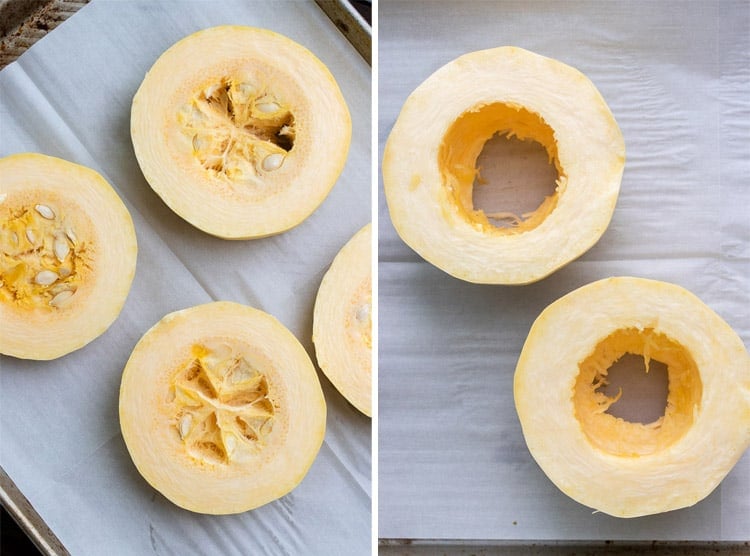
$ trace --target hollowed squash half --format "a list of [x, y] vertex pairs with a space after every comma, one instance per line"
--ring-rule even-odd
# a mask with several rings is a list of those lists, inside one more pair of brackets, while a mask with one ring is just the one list
[[338, 253], [322, 280], [314, 306], [313, 337], [318, 365], [341, 394], [360, 411], [368, 416], [372, 416], [372, 346], [371, 333], [372, 323], [371, 314], [372, 300], [371, 225], [368, 224], [356, 233]]
[[130, 213], [110, 184], [94, 170], [57, 158], [35, 153], [21, 153], [0, 159], [0, 331], [0, 353], [26, 359], [44, 360], [55, 359], [82, 347], [103, 333], [118, 316], [124, 304], [135, 274], [137, 251], [137, 241]]
[[123, 372], [120, 392], [119, 411], [122, 434], [134, 464], [147, 482], [178, 506], [196, 512], [210, 514], [237, 513], [252, 509], [282, 497], [301, 482], [319, 451], [325, 432], [326, 406], [316, 372], [306, 351], [291, 333], [273, 317], [257, 309], [230, 302], [213, 302], [168, 314], [144, 335], [136, 346]]
[[[608, 226], [617, 198], [624, 165], [624, 141], [613, 115], [595, 86], [578, 70], [559, 62], [516, 47], [502, 47], [463, 55], [432, 74], [408, 97], [388, 138], [382, 164], [384, 188], [391, 219], [400, 237], [424, 259], [454, 276], [471, 282], [499, 284], [525, 284], [541, 279], [585, 252], [598, 240]], [[555, 189], [532, 213], [515, 217], [517, 226], [497, 227], [482, 210], [473, 207], [473, 183], [480, 177], [476, 162], [486, 142], [498, 134], [539, 143], [544, 147], [557, 172]]]
[[[676, 285], [626, 276], [598, 281], [573, 291], [547, 307], [533, 323], [517, 364], [514, 387], [515, 403], [528, 448], [543, 471], [567, 495], [585, 505], [614, 516], [631, 518], [691, 506], [704, 498], [722, 481], [750, 443], [750, 358], [741, 340], [729, 325], [691, 293]], [[609, 396], [600, 390], [607, 382], [608, 368], [626, 353], [642, 356], [647, 367], [654, 360], [666, 365], [668, 376], [668, 393], [663, 416], [649, 423], [632, 422], [607, 412], [618, 396]]]
[[284, 36], [268, 30], [238, 26], [220, 26], [194, 33], [169, 48], [150, 69], [132, 101], [131, 136], [136, 156], [147, 182], [172, 210], [199, 229], [220, 237], [232, 239], [262, 237], [282, 232], [302, 222], [321, 204], [340, 175], [346, 160], [351, 138], [351, 120], [344, 97], [328, 68], [307, 49]]

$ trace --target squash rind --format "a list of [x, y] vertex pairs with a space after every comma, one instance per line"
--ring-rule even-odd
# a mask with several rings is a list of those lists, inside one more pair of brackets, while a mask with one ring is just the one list
[[[466, 54], [440, 68], [413, 91], [404, 104], [387, 140], [382, 165], [384, 189], [392, 222], [402, 240], [427, 261], [455, 277], [475, 283], [506, 284], [526, 284], [542, 279], [588, 250], [606, 230], [614, 210], [624, 166], [625, 152], [623, 137], [605, 101], [590, 80], [577, 70], [562, 63], [516, 47], [501, 47]], [[521, 107], [538, 116], [554, 131], [557, 159], [568, 180], [558, 185], [557, 205], [534, 229], [516, 234], [502, 233], [468, 220], [456, 203], [441, 166], [442, 143], [451, 126], [463, 115], [497, 103], [512, 107]]]
[[[575, 290], [551, 304], [541, 313], [532, 326], [519, 358], [514, 379], [515, 404], [530, 453], [551, 481], [566, 494], [580, 503], [617, 517], [638, 517], [690, 506], [703, 499], [720, 483], [750, 444], [750, 358], [741, 340], [728, 324], [690, 292], [674, 284], [632, 277], [617, 277], [598, 281]], [[573, 394], [580, 363], [592, 352], [596, 343], [618, 329], [654, 330], [669, 337], [687, 350], [697, 366], [702, 388], [700, 400], [692, 407], [683, 408], [693, 412], [693, 422], [678, 439], [648, 455], [626, 456], [609, 453], [590, 442], [575, 414]]]
[[338, 253], [321, 282], [315, 303], [313, 321], [313, 339], [319, 366], [340, 393], [361, 412], [371, 417], [372, 411], [371, 316], [371, 283], [372, 279], [371, 256], [371, 225], [369, 224], [358, 231]]
[[[198, 228], [210, 234], [227, 239], [244, 239], [264, 237], [286, 231], [306, 219], [325, 199], [343, 170], [351, 139], [351, 120], [346, 102], [333, 76], [325, 65], [306, 48], [275, 32], [258, 28], [226, 25], [206, 29], [185, 37], [162, 54], [149, 71], [134, 97], [131, 110], [131, 136], [136, 156], [147, 182], [173, 211]], [[271, 79], [286, 94], [297, 122], [295, 144], [280, 168], [262, 175], [258, 183], [248, 187], [205, 170], [193, 158], [193, 147], [183, 133], [177, 120], [181, 107], [188, 106], [201, 87], [212, 86], [224, 79], [246, 75], [255, 80]]]
[[64, 305], [54, 310], [48, 307], [26, 307], [9, 302], [0, 301], [0, 321], [2, 328], [0, 339], [0, 353], [26, 359], [47, 360], [58, 358], [84, 346], [105, 332], [118, 316], [123, 308], [135, 274], [137, 255], [137, 240], [131, 216], [115, 190], [101, 175], [89, 168], [58, 158], [37, 153], [19, 153], [0, 159], [0, 173], [3, 177], [0, 192], [4, 200], [0, 205], [0, 216], [18, 198], [31, 207], [55, 199], [81, 227], [70, 235], [86, 246], [87, 258], [84, 269], [86, 276], [73, 295]]
[[[213, 302], [171, 313], [162, 319], [143, 336], [134, 349], [123, 372], [120, 393], [119, 411], [122, 434], [134, 463], [145, 480], [175, 504], [191, 511], [209, 514], [226, 514], [243, 512], [268, 503], [288, 493], [302, 481], [321, 447], [325, 432], [326, 406], [315, 370], [307, 353], [295, 337], [273, 317], [259, 310], [232, 302]], [[214, 462], [195, 457], [181, 437], [180, 423], [174, 423], [174, 390], [170, 389], [174, 374], [201, 343], [214, 340], [236, 342], [269, 363], [264, 371], [277, 422], [267, 442], [238, 452], [236, 457]], [[220, 402], [219, 406], [232, 409], [230, 402]]]

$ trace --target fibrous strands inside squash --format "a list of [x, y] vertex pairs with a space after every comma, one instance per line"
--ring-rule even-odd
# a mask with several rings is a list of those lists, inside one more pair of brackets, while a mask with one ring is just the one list
[[[486, 233], [509, 234], [521, 233], [537, 228], [556, 207], [559, 196], [564, 192], [567, 176], [557, 157], [557, 144], [553, 130], [539, 115], [520, 106], [497, 102], [479, 106], [465, 112], [453, 122], [443, 138], [438, 158], [443, 184], [458, 212], [468, 221]], [[491, 151], [509, 140], [513, 140], [516, 146], [526, 142], [522, 156], [531, 153], [536, 156], [533, 149], [541, 146], [546, 152], [548, 168], [537, 169], [537, 161], [533, 161], [535, 180], [542, 184], [527, 184], [539, 192], [533, 207], [527, 207], [527, 212], [516, 213], [517, 207], [506, 208], [494, 206], [488, 211], [482, 209], [487, 207], [482, 200], [480, 207], [475, 204], [478, 199], [475, 189], [485, 187], [486, 176], [481, 173], [480, 155], [487, 146]], [[518, 168], [507, 167], [498, 171], [502, 179], [507, 179], [508, 174], [520, 174], [516, 179], [524, 179]], [[503, 157], [516, 157], [510, 152], [504, 152]], [[500, 195], [500, 200], [508, 199], [509, 195]], [[513, 186], [522, 189], [525, 184]]]
[[0, 206], [0, 301], [16, 304], [27, 308], [36, 307], [46, 307], [52, 310], [58, 310], [66, 305], [81, 285], [90, 269], [92, 254], [91, 242], [79, 242], [65, 210], [59, 205], [17, 203], [12, 206]]
[[202, 167], [216, 175], [225, 177], [232, 181], [254, 181], [264, 173], [275, 171], [282, 167], [287, 154], [294, 148], [295, 134], [295, 119], [289, 107], [271, 92], [246, 80], [238, 78], [224, 78], [195, 92], [191, 102], [181, 107], [177, 117], [184, 133], [190, 138], [194, 157]]
[[192, 349], [192, 356], [173, 376], [169, 399], [173, 418], [171, 422], [190, 455], [201, 462], [229, 464], [239, 445], [253, 452], [262, 450], [268, 435], [272, 431], [275, 411], [266, 377], [227, 343], [209, 345], [195, 345]]
[[[576, 417], [590, 442], [599, 448], [616, 455], [625, 456], [640, 456], [656, 452], [674, 443], [690, 428], [700, 407], [702, 384], [697, 367], [688, 350], [669, 337], [652, 329], [625, 328], [618, 330], [599, 342], [593, 352], [579, 364], [580, 369], [572, 394]], [[656, 420], [646, 423], [632, 422], [611, 414], [610, 408], [619, 398], [619, 392], [608, 395], [602, 387], [608, 384], [608, 371], [625, 353], [642, 356], [648, 369], [653, 359], [666, 365], [668, 378], [668, 392], [664, 414]]]

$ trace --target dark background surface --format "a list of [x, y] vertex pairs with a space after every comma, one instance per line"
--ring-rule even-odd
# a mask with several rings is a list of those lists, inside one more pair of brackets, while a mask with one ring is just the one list
[[25, 534], [17, 525], [13, 519], [2, 506], [2, 513], [0, 517], [0, 553], [4, 556], [41, 556], [41, 553], [37, 550], [35, 546]]

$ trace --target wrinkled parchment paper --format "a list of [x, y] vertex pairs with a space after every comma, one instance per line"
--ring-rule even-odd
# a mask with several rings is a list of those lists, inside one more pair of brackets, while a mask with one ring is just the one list
[[626, 521], [595, 512], [567, 498], [549, 481], [528, 453], [514, 408], [512, 388], [515, 364], [532, 322], [547, 304], [581, 285], [612, 275], [632, 275], [674, 282], [694, 292], [728, 322], [748, 346], [750, 342], [750, 78], [750, 10], [746, 2], [396, 2], [384, 0], [379, 3], [379, 129], [380, 154], [401, 106], [411, 91], [439, 67], [466, 52], [506, 45], [520, 46], [577, 67], [597, 85], [624, 133], [627, 157], [621, 191], [611, 225], [597, 245], [573, 263], [536, 284], [520, 287], [483, 286], [462, 282], [423, 261], [399, 239], [391, 225], [381, 188], [379, 200], [379, 534], [380, 538], [524, 540], [673, 540], [746, 540], [750, 538], [750, 453], [746, 453], [717, 490], [693, 508]]
[[[312, 309], [318, 285], [335, 254], [357, 230], [371, 219], [370, 161], [370, 68], [313, 2], [170, 2], [94, 0], [0, 73], [0, 156], [29, 150], [60, 157], [97, 169], [116, 189], [133, 215], [139, 246], [138, 267], [133, 286], [120, 317], [105, 334], [81, 350], [52, 362], [31, 362], [0, 356], [0, 463], [72, 554], [368, 554], [371, 541], [371, 421], [353, 409], [320, 373], [328, 408], [328, 426], [324, 444], [308, 475], [292, 493], [257, 510], [233, 516], [202, 516], [179, 509], [146, 484], [132, 464], [121, 436], [118, 421], [118, 392], [122, 368], [139, 337], [168, 312], [213, 300], [228, 300], [248, 304], [273, 314], [296, 335], [312, 356]], [[176, 216], [147, 185], [137, 165], [129, 135], [130, 102], [147, 70], [165, 49], [192, 32], [222, 23], [265, 27], [286, 35], [314, 52], [334, 74], [350, 107], [353, 123], [353, 142], [344, 172], [328, 198], [310, 218], [287, 233], [261, 240], [232, 242], [208, 236]]]

